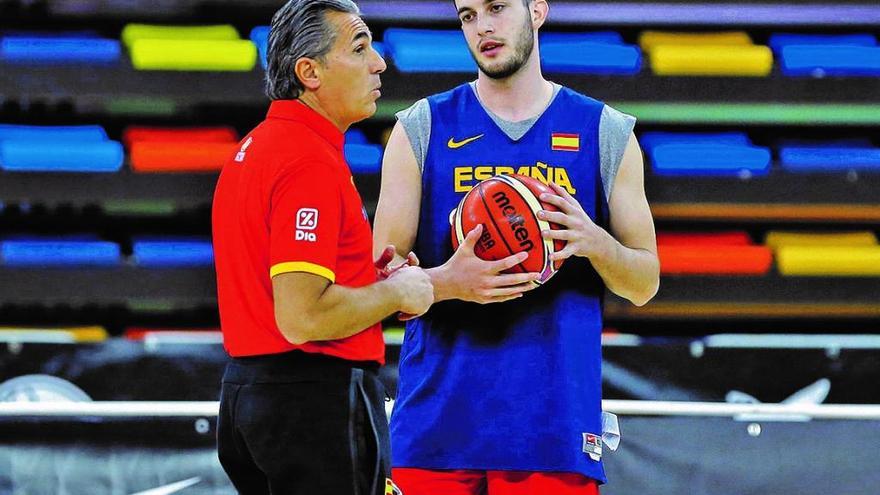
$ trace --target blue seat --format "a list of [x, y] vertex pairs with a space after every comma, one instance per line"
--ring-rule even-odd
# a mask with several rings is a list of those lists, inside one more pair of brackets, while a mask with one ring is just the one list
[[119, 245], [112, 242], [89, 240], [52, 239], [40, 238], [23, 238], [0, 241], [0, 255], [4, 264], [8, 266], [33, 267], [46, 266], [111, 266], [118, 265], [121, 261]]
[[124, 161], [124, 151], [121, 143], [114, 141], [76, 141], [60, 142], [29, 140], [20, 141], [0, 141], [0, 170], [22, 172], [115, 172], [120, 170]]
[[775, 33], [770, 36], [768, 44], [777, 56], [781, 53], [783, 47], [793, 45], [840, 45], [863, 46], [877, 46], [877, 40], [874, 35], [867, 33], [837, 34], [803, 34], [781, 33]]
[[670, 144], [699, 145], [704, 144], [719, 145], [742, 146], [751, 146], [752, 142], [745, 132], [700, 133], [681, 133], [656, 131], [642, 133], [639, 138], [639, 142], [642, 148], [649, 154], [653, 153], [654, 148], [661, 145]]
[[794, 172], [826, 172], [854, 170], [880, 172], [880, 148], [868, 147], [812, 147], [787, 146], [780, 149], [780, 159], [782, 167], [786, 170]]
[[201, 239], [159, 238], [142, 238], [133, 240], [133, 261], [137, 266], [158, 268], [171, 267], [200, 266], [211, 266], [214, 260], [211, 240]]
[[763, 176], [769, 173], [771, 162], [771, 154], [769, 149], [755, 146], [698, 143], [700, 144], [665, 144], [656, 146], [651, 155], [651, 162], [653, 171], [656, 175], [671, 176], [727, 176], [731, 177], [754, 176]]
[[70, 64], [88, 64], [103, 65], [117, 63], [121, 56], [121, 46], [118, 40], [96, 38], [77, 36], [40, 37], [26, 36], [7, 36], [0, 39], [0, 59], [7, 63]]
[[388, 56], [392, 59], [395, 66], [398, 70], [405, 73], [426, 72], [476, 72], [477, 66], [468, 50], [463, 34], [457, 30], [427, 30], [400, 28], [389, 28], [384, 32], [383, 43]]
[[251, 30], [249, 37], [252, 42], [256, 45], [263, 69], [265, 69], [267, 65], [267, 56], [268, 38], [270, 30], [270, 26], [257, 26]]
[[541, 32], [539, 35], [540, 45], [542, 48], [548, 45], [556, 44], [589, 43], [623, 44], [623, 38], [619, 33], [611, 31], [596, 31], [592, 32]]
[[834, 45], [789, 45], [783, 47], [781, 51], [781, 70], [784, 75], [794, 76], [880, 76], [880, 46]]
[[362, 130], [357, 128], [350, 128], [345, 134], [345, 142], [348, 144], [370, 144], [366, 136]]
[[70, 126], [41, 126], [0, 124], [0, 141], [19, 140], [50, 142], [69, 141], [106, 141], [108, 137], [103, 127], [96, 125]]
[[638, 46], [591, 42], [559, 43], [554, 42], [542, 45], [541, 50], [542, 67], [546, 72], [627, 75], [637, 74], [641, 68], [641, 52]]
[[360, 174], [374, 174], [380, 172], [383, 152], [383, 148], [379, 145], [371, 144], [346, 144], [344, 148], [345, 159], [353, 173]]

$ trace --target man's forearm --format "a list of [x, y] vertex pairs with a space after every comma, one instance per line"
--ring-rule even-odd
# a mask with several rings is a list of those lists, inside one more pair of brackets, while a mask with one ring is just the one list
[[635, 249], [624, 246], [609, 234], [608, 248], [604, 255], [591, 258], [592, 264], [602, 278], [609, 290], [639, 306], [644, 305], [655, 295], [659, 287], [659, 262], [655, 253], [645, 249]]
[[363, 287], [357, 288], [346, 287], [336, 284], [329, 285], [309, 314], [303, 316], [307, 321], [307, 340], [312, 341], [335, 340], [345, 338], [355, 334], [386, 318], [397, 311], [400, 303], [400, 298], [392, 284], [386, 280]]

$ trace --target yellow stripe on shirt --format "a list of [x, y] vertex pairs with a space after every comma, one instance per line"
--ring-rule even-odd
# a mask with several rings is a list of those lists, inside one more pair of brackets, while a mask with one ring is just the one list
[[280, 274], [295, 272], [304, 272], [318, 275], [327, 279], [332, 283], [335, 283], [335, 273], [329, 269], [319, 265], [307, 262], [284, 262], [272, 266], [270, 270], [270, 277], [274, 277]]

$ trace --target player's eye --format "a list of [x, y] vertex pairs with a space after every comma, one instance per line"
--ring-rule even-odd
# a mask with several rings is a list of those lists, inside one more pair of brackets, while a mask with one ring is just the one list
[[490, 8], [491, 12], [496, 13], [500, 12], [506, 6], [503, 4], [498, 3], [500, 4], [493, 4]]
[[467, 23], [472, 21], [474, 17], [475, 16], [471, 13], [466, 13], [462, 15], [461, 14], [460, 19], [462, 23]]
[[354, 51], [359, 54], [364, 53], [365, 49], [366, 49], [365, 45], [361, 44], [356, 47]]

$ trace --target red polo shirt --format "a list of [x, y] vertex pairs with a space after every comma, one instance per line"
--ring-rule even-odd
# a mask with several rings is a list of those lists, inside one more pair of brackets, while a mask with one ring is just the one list
[[276, 325], [271, 277], [290, 272], [305, 272], [321, 276], [334, 283], [350, 287], [362, 287], [376, 282], [377, 276], [372, 261], [372, 233], [363, 204], [343, 155], [344, 136], [333, 124], [297, 100], [281, 100], [272, 102], [267, 118], [242, 140], [240, 148], [223, 168], [214, 195], [212, 215], [213, 237], [218, 286], [218, 301], [225, 348], [232, 357], [279, 353], [296, 349], [335, 356], [351, 360], [384, 362], [384, 344], [380, 323], [376, 324], [346, 339], [309, 342], [298, 346], [287, 342]]

